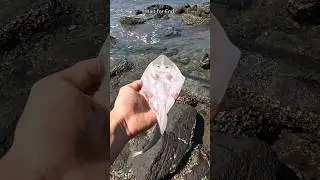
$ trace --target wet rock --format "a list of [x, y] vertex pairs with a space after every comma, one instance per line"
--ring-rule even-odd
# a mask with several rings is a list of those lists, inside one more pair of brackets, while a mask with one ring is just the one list
[[175, 37], [180, 35], [179, 31], [175, 28], [173, 27], [168, 27], [166, 31], [165, 37]]
[[180, 14], [185, 13], [187, 9], [191, 7], [187, 2], [186, 4], [179, 6], [175, 8], [175, 12], [176, 14]]
[[117, 40], [115, 37], [111, 36], [110, 37], [110, 44], [113, 46], [116, 44]]
[[320, 4], [319, 0], [289, 0], [287, 5], [289, 13], [290, 13], [293, 19], [300, 23], [315, 23], [319, 24], [320, 22]]
[[131, 25], [142, 24], [146, 22], [148, 20], [146, 19], [145, 19], [137, 17], [123, 17], [120, 19], [120, 23], [123, 25]]
[[173, 9], [170, 5], [160, 4], [156, 4], [154, 5], [148, 6], [146, 9], [150, 11], [156, 11], [161, 10], [162, 11], [169, 10], [173, 10]]
[[180, 51], [178, 48], [168, 48], [170, 49], [165, 49], [167, 50], [163, 51], [163, 54], [167, 56], [168, 57], [170, 57], [178, 54]]
[[200, 61], [200, 64], [201, 68], [206, 69], [206, 70], [210, 68], [210, 63], [209, 54], [207, 53], [205, 53]]
[[113, 77], [118, 75], [124, 72], [129, 71], [132, 69], [134, 64], [123, 58], [124, 59], [119, 59], [111, 68], [110, 77]]
[[135, 9], [134, 14], [137, 15], [143, 14], [143, 11], [141, 10], [136, 10]]
[[[192, 107], [187, 105], [181, 104], [175, 104], [169, 112], [168, 115], [168, 123], [166, 131], [164, 135], [156, 144], [156, 145], [144, 154], [128, 160], [129, 163], [137, 179], [144, 180], [155, 179], [165, 179], [177, 170], [182, 160], [186, 155], [192, 149], [193, 139], [197, 136], [201, 136], [201, 130], [203, 134], [203, 129], [199, 129], [195, 130], [197, 122], [197, 114], [196, 110]], [[142, 138], [136, 138], [130, 143], [131, 149], [141, 148], [146, 141]]]
[[285, 166], [283, 166], [279, 160], [276, 155], [272, 150], [270, 146], [265, 143], [253, 138], [248, 138], [236, 136], [227, 136], [218, 132], [212, 131], [211, 135], [214, 140], [211, 144], [211, 151], [213, 154], [211, 165], [211, 174], [210, 178], [215, 180], [226, 179], [246, 179], [253, 180], [257, 179], [266, 180], [283, 179], [287, 179]]
[[196, 16], [192, 14], [183, 14], [183, 21], [185, 25], [204, 25], [209, 24], [210, 20], [210, 18], [204, 18], [197, 16]]
[[157, 13], [152, 17], [155, 19], [169, 19], [170, 18], [168, 14], [164, 13]]

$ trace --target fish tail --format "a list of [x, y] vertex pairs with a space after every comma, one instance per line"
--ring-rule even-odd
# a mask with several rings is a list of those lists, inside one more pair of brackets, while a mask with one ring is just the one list
[[166, 103], [162, 103], [161, 105], [163, 106], [159, 109], [159, 118], [158, 122], [160, 130], [161, 135], [163, 135], [167, 125], [167, 107]]

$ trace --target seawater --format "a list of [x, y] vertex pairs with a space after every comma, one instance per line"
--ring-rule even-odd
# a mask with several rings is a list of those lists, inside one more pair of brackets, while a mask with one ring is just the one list
[[[183, 23], [181, 15], [169, 14], [170, 19], [162, 20], [150, 20], [143, 24], [136, 25], [131, 28], [122, 27], [119, 21], [121, 17], [133, 15], [135, 10], [144, 10], [147, 6], [155, 4], [167, 4], [173, 6], [182, 5], [180, 4], [188, 3], [192, 5], [207, 2], [203, 0], [177, 0], [163, 1], [133, 0], [111, 0], [110, 5], [110, 35], [117, 39], [117, 44], [111, 50], [111, 57], [117, 57], [122, 56], [136, 64], [142, 62], [149, 62], [161, 54], [167, 54], [169, 58], [176, 62], [186, 66], [195, 63], [205, 52], [209, 52], [210, 42], [209, 26], [192, 27], [186, 26]], [[165, 36], [169, 28], [173, 28], [179, 32], [179, 36], [169, 37]]]

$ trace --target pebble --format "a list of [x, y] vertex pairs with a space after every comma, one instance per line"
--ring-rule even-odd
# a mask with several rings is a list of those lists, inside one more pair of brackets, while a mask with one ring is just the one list
[[76, 25], [72, 25], [67, 29], [72, 30], [73, 30], [78, 27]]

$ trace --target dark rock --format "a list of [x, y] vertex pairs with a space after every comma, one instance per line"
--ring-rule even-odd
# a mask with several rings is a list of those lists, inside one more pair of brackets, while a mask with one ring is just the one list
[[176, 100], [177, 103], [182, 103], [187, 104], [194, 107], [198, 104], [198, 100], [194, 97], [186, 95], [180, 95]]
[[170, 57], [178, 54], [179, 53], [179, 49], [177, 48], [168, 48], [170, 49], [165, 49], [167, 50], [163, 51], [163, 54], [167, 56], [168, 57]]
[[134, 13], [136, 15], [143, 14], [143, 11], [141, 10], [135, 10]]
[[123, 25], [131, 25], [142, 24], [146, 22], [148, 20], [146, 19], [135, 17], [123, 17], [120, 19], [120, 23]]
[[280, 134], [281, 130], [280, 126], [269, 117], [266, 116], [260, 109], [251, 107], [251, 108], [242, 107], [238, 107], [230, 112], [225, 112], [224, 114], [217, 117], [217, 125], [220, 129], [220, 131], [226, 133], [234, 135], [239, 135], [251, 137], [257, 137], [261, 140], [271, 144], [278, 139], [278, 135]]
[[200, 64], [201, 68], [205, 69], [209, 69], [210, 67], [210, 61], [209, 54], [208, 53], [204, 54], [204, 55], [200, 61]]
[[281, 138], [273, 145], [273, 149], [277, 152], [279, 159], [283, 162], [290, 165], [291, 168], [297, 176], [301, 179], [316, 179], [320, 177], [320, 173], [318, 169], [320, 168], [320, 156], [318, 152], [320, 152], [320, 136], [310, 135], [311, 134], [285, 132], [281, 134]]
[[191, 97], [198, 102], [206, 103], [210, 103], [210, 84], [187, 77], [185, 81], [183, 88], [182, 86], [182, 91], [185, 96]]
[[201, 145], [197, 145], [191, 153], [191, 154], [188, 161], [184, 167], [179, 173], [175, 175], [173, 179], [196, 180], [205, 179], [209, 179], [210, 173], [210, 164], [208, 156], [203, 152], [202, 147]]
[[124, 72], [129, 71], [133, 68], [133, 63], [128, 61], [129, 60], [124, 59], [120, 59], [119, 62], [115, 63], [117, 64], [113, 66], [111, 71], [110, 73], [110, 77], [113, 77], [118, 75]]
[[188, 3], [183, 5], [182, 5], [175, 8], [175, 13], [177, 14], [181, 14], [187, 11], [185, 10], [191, 7]]
[[168, 14], [164, 13], [157, 13], [152, 17], [155, 19], [169, 19], [170, 18]]
[[116, 44], [117, 40], [115, 37], [111, 36], [110, 37], [110, 43], [112, 46]]
[[216, 118], [217, 125], [221, 132], [222, 132], [234, 135], [239, 135], [259, 138], [261, 140], [271, 144], [279, 139], [279, 134], [285, 129], [295, 132], [307, 132], [316, 134], [319, 128], [319, 121], [320, 117], [319, 114], [306, 111], [301, 111], [301, 109], [290, 107], [281, 102], [264, 95], [259, 95], [252, 90], [235, 86], [230, 86], [226, 93], [228, 97], [225, 102], [224, 111], [219, 114]]
[[168, 14], [166, 14], [161, 18], [164, 19], [169, 19], [170, 18]]
[[[211, 134], [213, 141], [211, 144], [211, 150], [212, 154], [211, 163], [211, 174], [210, 178], [215, 180], [228, 179], [240, 179], [257, 180], [255, 179], [264, 180], [287, 179], [286, 174], [285, 167], [279, 160], [276, 155], [272, 150], [269, 145], [258, 140], [253, 138], [237, 137], [227, 136], [216, 132], [211, 130]], [[294, 173], [292, 179], [297, 179]]]
[[150, 11], [155, 11], [159, 10], [163, 11], [168, 10], [173, 10], [173, 8], [171, 6], [163, 4], [157, 4], [149, 6], [146, 8], [146, 9]]
[[29, 40], [32, 36], [32, 35], [40, 32], [44, 32], [49, 29], [56, 27], [62, 24], [63, 17], [70, 14], [70, 6], [68, 3], [60, 2], [54, 7], [50, 6], [48, 3], [44, 3], [39, 7], [26, 10], [26, 12], [21, 15], [12, 18], [9, 22], [2, 26], [0, 26], [0, 53], [4, 50], [8, 50], [17, 46], [21, 42]]
[[300, 23], [315, 23], [319, 24], [320, 22], [320, 1], [318, 0], [289, 0], [288, 3], [287, 8], [288, 6], [288, 10], [294, 20]]
[[241, 10], [246, 9], [248, 9], [252, 4], [252, 0], [229, 0], [228, 3], [228, 8]]
[[[175, 104], [169, 112], [168, 115], [168, 123], [166, 131], [164, 135], [157, 143], [157, 144], [144, 154], [140, 156], [130, 159], [130, 165], [137, 179], [143, 180], [146, 179], [162, 179], [169, 176], [174, 173], [182, 160], [188, 152], [192, 149], [193, 139], [196, 135], [194, 129], [196, 128], [197, 118], [197, 114], [196, 110], [192, 107], [187, 105], [181, 104]], [[144, 142], [143, 138], [138, 138], [133, 140], [136, 143], [131, 143], [132, 146], [134, 144], [131, 149], [136, 149], [136, 147], [143, 146]], [[198, 129], [198, 133], [202, 131]]]

